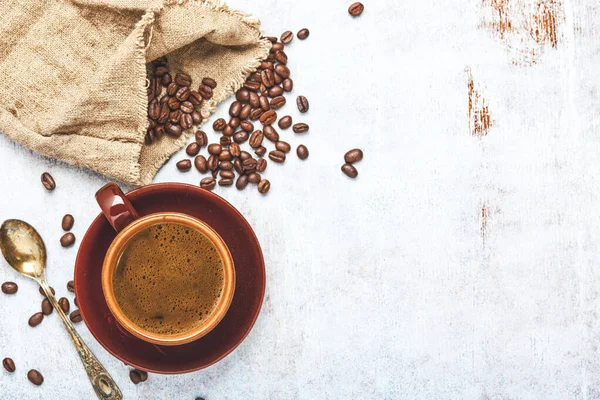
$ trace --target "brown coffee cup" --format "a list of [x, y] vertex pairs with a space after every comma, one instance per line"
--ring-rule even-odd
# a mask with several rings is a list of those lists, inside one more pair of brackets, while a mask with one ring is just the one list
[[[224, 241], [210, 226], [194, 217], [185, 214], [173, 212], [161, 212], [140, 217], [118, 186], [113, 183], [109, 183], [99, 190], [96, 194], [97, 201], [101, 208], [103, 213], [118, 234], [111, 244], [105, 257], [102, 270], [102, 288], [108, 307], [115, 318], [128, 332], [145, 341], [160, 345], [173, 346], [188, 343], [208, 334], [221, 320], [225, 315], [231, 303], [235, 287], [235, 271], [231, 255]], [[209, 315], [205, 315], [197, 322], [190, 329], [180, 332], [158, 332], [147, 329], [134, 322], [123, 310], [115, 294], [115, 277], [120, 258], [134, 237], [139, 233], [151, 227], [170, 223], [195, 230], [204, 236], [216, 250], [222, 261], [223, 273], [223, 282], [221, 292], [218, 299]], [[182, 275], [181, 278], [183, 282], [187, 277]]]

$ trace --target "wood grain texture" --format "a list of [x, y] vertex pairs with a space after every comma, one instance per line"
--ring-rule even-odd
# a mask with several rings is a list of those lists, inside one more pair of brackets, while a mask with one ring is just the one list
[[[137, 387], [129, 381], [127, 368], [107, 354], [80, 323], [78, 330], [121, 387], [126, 399], [242, 399], [600, 399], [600, 335], [599, 184], [600, 7], [595, 0], [562, 0], [554, 21], [556, 34], [539, 42], [528, 33], [525, 49], [535, 49], [535, 63], [517, 61], [521, 36], [502, 38], [485, 23], [497, 21], [492, 7], [482, 0], [435, 1], [431, 0], [365, 0], [365, 12], [355, 19], [346, 13], [350, 2], [306, 0], [302, 2], [231, 0], [229, 5], [258, 14], [268, 35], [308, 27], [312, 33], [306, 41], [294, 40], [287, 51], [295, 83], [293, 96], [306, 95], [311, 105], [309, 113], [299, 115], [292, 101], [280, 111], [312, 126], [302, 138], [284, 130], [281, 137], [295, 147], [302, 142], [311, 150], [309, 160], [301, 161], [291, 154], [284, 165], [270, 164], [265, 175], [273, 185], [265, 197], [249, 186], [244, 192], [220, 188], [216, 191], [239, 208], [256, 230], [267, 262], [267, 291], [262, 313], [247, 340], [227, 358], [206, 370], [182, 376], [152, 376]], [[71, 278], [76, 248], [62, 249], [58, 243], [61, 217], [68, 211], [76, 217], [74, 232], [79, 239], [98, 210], [92, 195], [107, 179], [39, 157], [0, 136], [0, 216], [26, 219], [39, 229], [49, 247], [48, 279], [60, 297], [67, 294], [65, 284]], [[34, 286], [2, 266], [0, 280], [16, 280], [21, 288], [16, 296], [0, 296], [0, 357], [11, 356], [18, 366], [15, 375], [0, 371], [0, 399], [90, 398], [91, 389], [58, 319], [53, 314], [32, 330], [26, 320], [39, 307], [40, 296]], [[485, 135], [472, 135], [468, 117], [468, 67], [494, 121]], [[344, 152], [357, 146], [366, 152], [355, 181], [340, 173]], [[175, 167], [183, 151], [161, 170], [156, 181], [180, 181], [197, 184], [201, 177], [195, 170], [181, 175]], [[539, 0], [511, 2], [511, 21], [518, 25], [532, 20], [521, 11], [539, 10]], [[58, 189], [48, 194], [38, 181], [45, 169], [53, 173]], [[42, 387], [33, 387], [24, 376], [29, 368], [36, 368], [46, 377]], [[227, 114], [224, 105], [207, 124], [208, 137], [217, 138], [210, 128], [214, 119]]]

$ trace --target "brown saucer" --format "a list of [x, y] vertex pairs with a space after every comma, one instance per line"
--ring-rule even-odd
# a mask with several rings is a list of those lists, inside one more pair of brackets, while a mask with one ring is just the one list
[[172, 211], [184, 213], [196, 217], [210, 225], [225, 241], [233, 257], [236, 273], [236, 284], [235, 293], [229, 310], [218, 326], [207, 335], [193, 342], [178, 346], [160, 346], [145, 342], [130, 334], [116, 322], [109, 310], [103, 295], [101, 283], [101, 273], [104, 256], [116, 234], [103, 215], [99, 215], [91, 225], [81, 243], [77, 257], [75, 269], [75, 283], [77, 300], [84, 320], [94, 337], [113, 355], [127, 364], [145, 371], [168, 374], [184, 373], [202, 369], [220, 360], [236, 348], [249, 333], [260, 311], [265, 291], [265, 269], [261, 248], [253, 230], [243, 216], [231, 205], [219, 196], [198, 187], [179, 183], [152, 184], [128, 193], [127, 197], [141, 216], [157, 212]]

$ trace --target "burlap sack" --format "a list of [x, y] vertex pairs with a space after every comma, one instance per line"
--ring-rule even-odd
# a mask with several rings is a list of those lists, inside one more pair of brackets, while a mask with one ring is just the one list
[[240, 87], [246, 78], [268, 54], [270, 43], [261, 38], [259, 22], [214, 0], [157, 1], [147, 0], [2, 0], [0, 15], [0, 131], [29, 148], [72, 164], [87, 167], [113, 178], [135, 185], [149, 184], [158, 170], [174, 152], [183, 147], [193, 129], [176, 139], [166, 136], [153, 145], [144, 145], [144, 138], [147, 126], [146, 63], [166, 54], [172, 72], [184, 71], [191, 75], [195, 86], [205, 77], [213, 77], [218, 83], [213, 99], [204, 103], [201, 111], [205, 121], [217, 105]]

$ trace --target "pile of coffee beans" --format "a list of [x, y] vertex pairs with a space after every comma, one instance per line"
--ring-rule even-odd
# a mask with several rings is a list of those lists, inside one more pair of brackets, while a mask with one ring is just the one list
[[[182, 72], [177, 73], [174, 78], [170, 73], [166, 57], [162, 57], [154, 61], [149, 72], [149, 86], [147, 90], [148, 100], [148, 126], [145, 138], [146, 144], [151, 144], [162, 137], [165, 133], [170, 136], [176, 138], [181, 136], [184, 130], [200, 124], [203, 119], [200, 109], [203, 101], [211, 99], [213, 95], [213, 90], [217, 84], [212, 78], [204, 78], [197, 91], [192, 89], [192, 80], [190, 76]], [[164, 89], [166, 90], [166, 94], [162, 95]]]
[[356, 168], [355, 168], [353, 164], [363, 159], [363, 154], [362, 150], [358, 149], [351, 149], [344, 155], [344, 159], [346, 163], [342, 165], [341, 169], [344, 174], [351, 178], [355, 178], [358, 176], [358, 172]]

